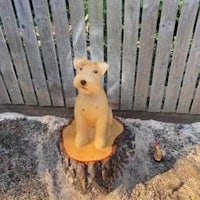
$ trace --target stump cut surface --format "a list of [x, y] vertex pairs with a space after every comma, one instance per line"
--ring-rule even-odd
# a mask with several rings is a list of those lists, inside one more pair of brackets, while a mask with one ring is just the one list
[[68, 157], [80, 162], [93, 162], [105, 159], [111, 156], [115, 150], [114, 140], [121, 134], [123, 133], [124, 127], [122, 123], [115, 119], [113, 119], [113, 122], [111, 126], [111, 130], [109, 135], [107, 139], [107, 147], [102, 149], [96, 149], [93, 142], [91, 142], [87, 145], [82, 147], [77, 147], [74, 140], [76, 131], [76, 125], [75, 120], [72, 120], [70, 124], [64, 128], [62, 132], [63, 142], [63, 146], [64, 150]]

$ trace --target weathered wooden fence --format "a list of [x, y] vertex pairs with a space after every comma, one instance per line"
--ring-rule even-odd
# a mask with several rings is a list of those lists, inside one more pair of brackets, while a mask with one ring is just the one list
[[74, 73], [72, 61], [74, 56], [86, 56], [95, 60], [105, 60], [110, 66], [104, 81], [105, 86], [109, 100], [114, 109], [129, 110], [146, 110], [156, 112], [172, 112], [200, 114], [200, 31], [199, 0], [107, 0], [25, 0], [0, 0], [0, 104], [18, 104], [48, 106], [62, 106], [73, 107], [76, 92], [72, 84]]

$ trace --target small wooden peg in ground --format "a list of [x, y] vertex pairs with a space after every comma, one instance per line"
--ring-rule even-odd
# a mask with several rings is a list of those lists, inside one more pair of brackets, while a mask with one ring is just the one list
[[160, 144], [158, 140], [157, 139], [154, 145], [154, 155], [153, 153], [154, 160], [159, 162], [163, 160], [165, 156], [166, 153], [164, 149], [162, 149]]

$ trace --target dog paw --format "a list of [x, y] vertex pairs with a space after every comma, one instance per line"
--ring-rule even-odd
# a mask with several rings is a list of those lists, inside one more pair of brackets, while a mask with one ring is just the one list
[[82, 147], [88, 144], [89, 142], [87, 139], [81, 138], [77, 136], [75, 138], [75, 143], [77, 147]]
[[104, 141], [94, 141], [94, 145], [96, 149], [101, 149], [106, 147], [106, 142]]

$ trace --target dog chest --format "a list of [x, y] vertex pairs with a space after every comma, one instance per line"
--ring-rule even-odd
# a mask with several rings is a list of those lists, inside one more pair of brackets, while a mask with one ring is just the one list
[[97, 123], [95, 122], [99, 119], [98, 118], [108, 113], [108, 102], [101, 98], [93, 98], [89, 97], [89, 98], [84, 96], [84, 98], [83, 99], [80, 95], [76, 100], [75, 111], [75, 113], [78, 113], [89, 122], [92, 124]]

